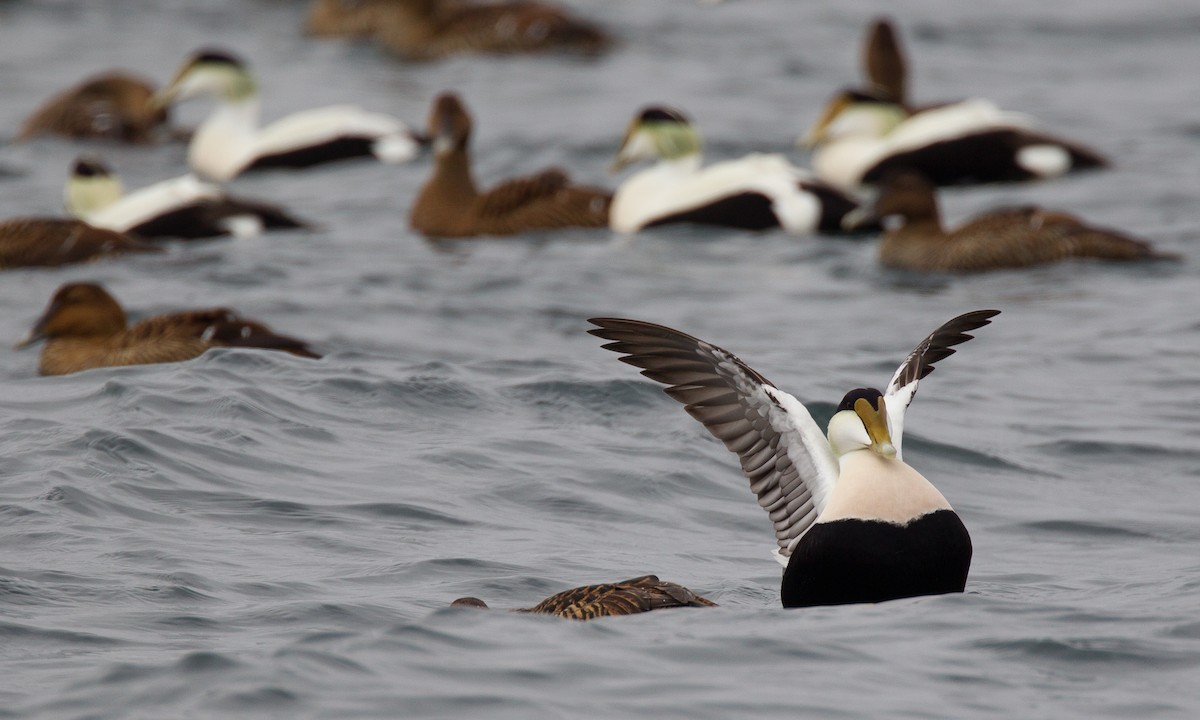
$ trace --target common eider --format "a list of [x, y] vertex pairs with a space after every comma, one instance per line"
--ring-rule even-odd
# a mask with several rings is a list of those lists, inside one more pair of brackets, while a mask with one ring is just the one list
[[602, 189], [571, 185], [563, 170], [550, 169], [536, 175], [509, 180], [481, 194], [472, 177], [468, 148], [472, 126], [471, 119], [459, 98], [452, 93], [445, 93], [435, 99], [428, 122], [428, 132], [433, 144], [435, 165], [432, 177], [423, 186], [411, 210], [410, 223], [414, 229], [430, 237], [466, 237], [487, 235], [502, 236], [528, 231], [572, 227], [598, 228], [607, 226], [611, 195]]
[[642, 375], [669, 386], [665, 391], [738, 456], [750, 486], [774, 524], [778, 547], [772, 552], [785, 568], [780, 596], [785, 607], [859, 603], [964, 591], [972, 554], [971, 539], [963, 523], [940, 492], [901, 459], [904, 413], [915, 395], [919, 381], [933, 371], [934, 364], [954, 353], [953, 347], [972, 338], [967, 333], [988, 324], [999, 310], [979, 310], [951, 319], [925, 338], [897, 369], [885, 391], [857, 388], [844, 396], [823, 435], [804, 405], [724, 349], [673, 329], [641, 321], [594, 317], [592, 334], [612, 342], [603, 346], [622, 355], [621, 360], [642, 369]]
[[[684, 607], [713, 607], [717, 604], [680, 585], [660, 580], [656, 575], [647, 575], [623, 581], [578, 587], [556, 594], [529, 608], [514, 609], [512, 612], [553, 615], [564, 619], [587, 620], [603, 617], [629, 615], [661, 609]], [[477, 598], [464, 596], [451, 603], [452, 607], [488, 608], [487, 603]]]
[[591, 55], [603, 52], [612, 44], [607, 34], [594, 24], [573, 17], [560, 8], [542, 3], [523, 1], [480, 4], [458, 1], [430, 0], [313, 0], [307, 20], [308, 33], [320, 36], [363, 38], [375, 37], [390, 53], [407, 60], [428, 60], [468, 53], [502, 54], [568, 51]]
[[18, 140], [25, 140], [42, 135], [54, 135], [84, 139], [99, 139], [138, 144], [152, 142], [155, 138], [155, 130], [169, 121], [166, 108], [152, 106], [149, 102], [155, 91], [153, 86], [142, 79], [121, 72], [113, 72], [95, 76], [51, 98], [25, 121], [18, 135]]
[[172, 238], [179, 239], [203, 239], [223, 236], [252, 237], [265, 231], [304, 228], [309, 227], [276, 205], [229, 196], [220, 186], [202, 181], [190, 174], [151, 185], [125, 195], [121, 183], [102, 161], [92, 157], [76, 159], [66, 183], [64, 197], [68, 212], [96, 227], [102, 227], [148, 239]]
[[874, 208], [874, 216], [881, 220], [896, 216], [901, 224], [890, 226], [879, 247], [880, 262], [885, 266], [908, 270], [934, 272], [970, 272], [1025, 267], [1073, 258], [1093, 258], [1118, 261], [1162, 259], [1178, 259], [1170, 255], [1157, 253], [1149, 243], [1112, 230], [1091, 226], [1072, 214], [1031, 205], [993, 210], [982, 214], [949, 231], [943, 228], [934, 188], [929, 181], [914, 173], [900, 173], [885, 180]]
[[185, 62], [168, 87], [155, 95], [154, 105], [166, 105], [201, 96], [216, 97], [217, 107], [195, 132], [189, 145], [188, 160], [193, 170], [208, 178], [227, 181], [246, 171], [274, 168], [302, 168], [345, 159], [372, 157], [386, 163], [404, 163], [415, 157], [419, 148], [418, 138], [399, 120], [384, 114], [368, 112], [354, 105], [339, 105], [298, 112], [259, 128], [259, 102], [256, 82], [240, 60], [223, 51], [207, 50], [196, 53]]
[[753, 230], [777, 228], [796, 234], [844, 232], [843, 216], [859, 207], [854, 199], [789, 163], [782, 155], [757, 153], [703, 167], [700, 136], [682, 112], [670, 107], [647, 107], [631, 121], [613, 166], [614, 171], [639, 160], [656, 160], [655, 165], [631, 175], [616, 191], [610, 213], [610, 227], [621, 234], [673, 223], [692, 223]]
[[863, 48], [863, 70], [868, 87], [844, 90], [837, 92], [801, 143], [813, 148], [812, 166], [817, 176], [841, 188], [877, 183], [888, 174], [905, 168], [921, 172], [939, 185], [1010, 182], [1051, 178], [1070, 172], [1107, 166], [1107, 159], [1089, 148], [1035, 130], [1033, 120], [1026, 115], [1002, 111], [988, 100], [974, 99], [916, 107], [909, 96], [907, 62], [895, 29], [887, 19], [878, 19], [869, 27]]
[[161, 248], [111, 230], [94, 227], [79, 219], [41, 217], [28, 217], [0, 221], [0, 270], [28, 267], [53, 267], [91, 261], [133, 253], [161, 252]]
[[320, 358], [303, 341], [275, 333], [262, 323], [242, 318], [227, 308], [217, 308], [186, 311], [155, 316], [128, 326], [121, 305], [103, 288], [93, 283], [78, 282], [64, 285], [57, 290], [43, 314], [16, 347], [22, 348], [41, 340], [47, 341], [40, 354], [39, 372], [43, 375], [61, 375], [102, 367], [178, 362], [194, 358], [213, 347], [239, 347], [277, 350], [308, 358]]

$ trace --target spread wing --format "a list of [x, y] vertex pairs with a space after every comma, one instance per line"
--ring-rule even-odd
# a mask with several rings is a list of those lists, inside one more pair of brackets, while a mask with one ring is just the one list
[[588, 332], [611, 341], [603, 347], [623, 355], [622, 361], [640, 368], [646, 377], [669, 386], [664, 392], [685, 405], [685, 410], [737, 455], [751, 488], [774, 524], [778, 546], [777, 557], [786, 564], [792, 545], [813, 523], [824, 506], [838, 474], [838, 464], [825, 437], [805, 407], [797, 399], [779, 389], [732, 354], [719, 347], [673, 329], [641, 321], [610, 318], [594, 318], [589, 321], [599, 327]]
[[990, 324], [990, 319], [999, 314], [999, 310], [978, 310], [958, 316], [945, 323], [924, 339], [907, 357], [894, 374], [884, 394], [886, 402], [892, 442], [897, 452], [897, 457], [901, 457], [904, 413], [915, 396], [919, 381], [934, 371], [934, 364], [955, 353], [954, 347], [973, 338], [968, 332]]

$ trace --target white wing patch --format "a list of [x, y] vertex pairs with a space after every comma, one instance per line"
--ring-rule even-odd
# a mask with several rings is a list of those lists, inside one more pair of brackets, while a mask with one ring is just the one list
[[162, 181], [130, 193], [111, 204], [89, 215], [87, 222], [94, 226], [124, 232], [145, 222], [196, 203], [221, 199], [224, 193], [218, 186], [200, 181], [195, 175], [189, 174], [180, 177]]

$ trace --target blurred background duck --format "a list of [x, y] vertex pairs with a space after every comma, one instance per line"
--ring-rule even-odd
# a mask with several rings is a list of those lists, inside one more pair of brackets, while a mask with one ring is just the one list
[[1106, 166], [1106, 159], [1087, 147], [1039, 132], [1030, 116], [1003, 111], [990, 101], [977, 98], [916, 108], [910, 99], [907, 61], [894, 26], [886, 19], [876, 19], [868, 28], [863, 47], [863, 70], [868, 85], [864, 88], [843, 90], [836, 93], [800, 143], [813, 149], [813, 170], [820, 178], [845, 189], [878, 182], [889, 173], [905, 169], [917, 170], [939, 185], [1024, 181], [1056, 177], [1069, 172]]
[[43, 314], [16, 347], [23, 348], [42, 340], [46, 342], [40, 355], [39, 370], [42, 375], [61, 375], [101, 367], [177, 362], [197, 357], [212, 347], [236, 347], [278, 350], [308, 358], [320, 358], [302, 340], [276, 334], [260, 322], [241, 318], [231, 310], [224, 308], [185, 311], [151, 317], [129, 326], [121, 305], [102, 287], [94, 283], [78, 282], [64, 285], [57, 290]]
[[149, 82], [125, 73], [111, 72], [91, 77], [53, 97], [26, 119], [18, 135], [18, 140], [27, 140], [36, 136], [53, 135], [83, 139], [98, 139], [135, 144], [150, 143], [156, 138], [156, 131], [168, 123], [168, 111], [162, 107], [152, 107], [150, 100], [156, 90]]
[[884, 221], [894, 217], [899, 221], [885, 233], [879, 251], [882, 264], [899, 269], [934, 272], [968, 272], [1024, 267], [1055, 262], [1071, 258], [1093, 258], [1116, 261], [1178, 259], [1172, 255], [1157, 253], [1147, 242], [1116, 231], [1089, 225], [1075, 215], [1030, 205], [992, 210], [979, 215], [951, 230], [944, 230], [933, 184], [919, 174], [908, 172], [889, 177], [883, 185], [873, 211], [876, 218]]
[[[553, 615], [564, 619], [587, 620], [601, 617], [637, 614], [654, 610], [683, 607], [715, 607], [715, 603], [678, 584], [662, 581], [654, 574], [622, 581], [578, 587], [554, 595], [530, 608], [516, 609], [512, 612]], [[486, 603], [478, 598], [468, 597], [455, 600], [450, 606], [461, 607], [487, 608]]]
[[12, 219], [0, 222], [0, 270], [28, 267], [54, 267], [97, 260], [132, 253], [161, 252], [161, 248], [112, 230], [94, 227], [81, 220], [65, 218], [31, 217]]
[[654, 160], [655, 164], [628, 177], [615, 192], [609, 223], [616, 232], [629, 233], [645, 228], [676, 223], [692, 223], [753, 230], [780, 228], [795, 234], [844, 232], [842, 219], [859, 205], [847, 194], [820, 181], [807, 172], [790, 164], [782, 155], [757, 153], [703, 167], [700, 136], [685, 116], [677, 108], [651, 107], [643, 110], [631, 121], [612, 169], [617, 170], [639, 160]]
[[431, 138], [435, 157], [433, 174], [422, 188], [410, 212], [410, 223], [414, 229], [430, 237], [465, 237], [487, 235], [510, 235], [527, 231], [572, 227], [602, 228], [607, 226], [611, 195], [602, 189], [571, 185], [566, 174], [558, 169], [549, 169], [538, 174], [506, 181], [485, 192], [479, 192], [472, 176], [468, 149], [472, 127], [471, 118], [459, 98], [454, 93], [445, 93], [435, 99], [428, 122], [428, 133]]
[[191, 174], [167, 180], [124, 194], [122, 183], [100, 159], [93, 157], [81, 157], [74, 162], [64, 190], [64, 199], [68, 212], [94, 226], [131, 234], [144, 239], [203, 239], [223, 236], [254, 237], [265, 231], [304, 228], [309, 227], [276, 205], [229, 196], [220, 186], [202, 181]]
[[189, 146], [188, 161], [193, 170], [211, 179], [227, 181], [246, 171], [273, 168], [303, 168], [344, 159], [373, 157], [385, 163], [401, 163], [412, 159], [418, 152], [419, 140], [402, 122], [388, 115], [368, 112], [354, 105], [339, 105], [298, 112], [260, 128], [257, 83], [240, 59], [221, 50], [205, 50], [195, 54], [184, 63], [168, 87], [156, 94], [152, 104], [163, 106], [200, 96], [215, 97], [218, 106], [196, 131]]
[[602, 52], [612, 44], [606, 33], [595, 24], [575, 18], [556, 6], [533, 2], [500, 2], [481, 4], [459, 0], [313, 0], [307, 20], [307, 31], [314, 35], [332, 37], [375, 38], [391, 53], [403, 59], [426, 60], [467, 53], [533, 53], [547, 51], [568, 51], [592, 55]]

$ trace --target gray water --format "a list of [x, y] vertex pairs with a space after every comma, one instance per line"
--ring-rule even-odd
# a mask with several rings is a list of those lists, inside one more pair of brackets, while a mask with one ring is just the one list
[[[860, 26], [877, 11], [892, 11], [906, 36], [919, 101], [985, 96], [1114, 157], [1113, 170], [1041, 184], [951, 191], [943, 200], [951, 222], [1000, 203], [1041, 202], [1147, 237], [1186, 262], [1126, 267], [1084, 262], [964, 278], [925, 278], [880, 270], [872, 242], [678, 228], [622, 240], [604, 231], [569, 231], [504, 241], [431, 245], [406, 229], [407, 209], [428, 167], [361, 164], [237, 179], [233, 191], [285, 203], [321, 230], [174, 248], [165, 256], [0, 275], [0, 348], [22, 335], [61, 282], [100, 280], [135, 314], [224, 303], [312, 341], [328, 356], [319, 363], [267, 352], [214, 351], [193, 362], [38, 378], [35, 352], [0, 349], [0, 711], [3, 718], [767, 718], [1194, 718], [1200, 715], [1200, 405], [1198, 279], [1200, 107], [1196, 99], [1200, 11], [1193, 2], [976, 3], [738, 0], [710, 8], [685, 0], [579, 0], [569, 5], [609, 26], [622, 45], [597, 62], [557, 58], [464, 59], [404, 66], [367, 47], [302, 38], [303, 3], [261, 0], [11, 1], [0, 6], [0, 132], [7, 139], [42, 98], [100, 68], [129, 67], [164, 83], [188, 50], [216, 43], [244, 54], [260, 75], [266, 115], [346, 101], [422, 123], [434, 93], [458, 89], [476, 116], [475, 161], [483, 184], [560, 163], [582, 181], [613, 185], [605, 170], [628, 119], [645, 102], [676, 103], [695, 117], [715, 158], [790, 147], [833, 89], [856, 79]], [[987, 306], [1004, 312], [925, 382], [907, 421], [906, 459], [942, 489], [971, 529], [976, 555], [966, 594], [802, 611], [780, 610], [772, 533], [730, 454], [666, 396], [584, 333], [590, 315], [632, 316], [678, 327], [730, 349], [825, 418], [846, 388], [882, 384], [916, 341], [952, 315]], [[565, 587], [650, 573], [688, 585], [722, 606], [573, 624], [550, 618], [447, 610], [451, 598], [477, 594], [499, 607], [523, 607]], [[0, 217], [58, 212], [61, 181], [80, 144], [49, 140], [0, 147]], [[124, 149], [96, 145], [133, 188], [183, 172], [183, 146]], [[178, 113], [185, 126], [208, 112], [201, 103]]]

